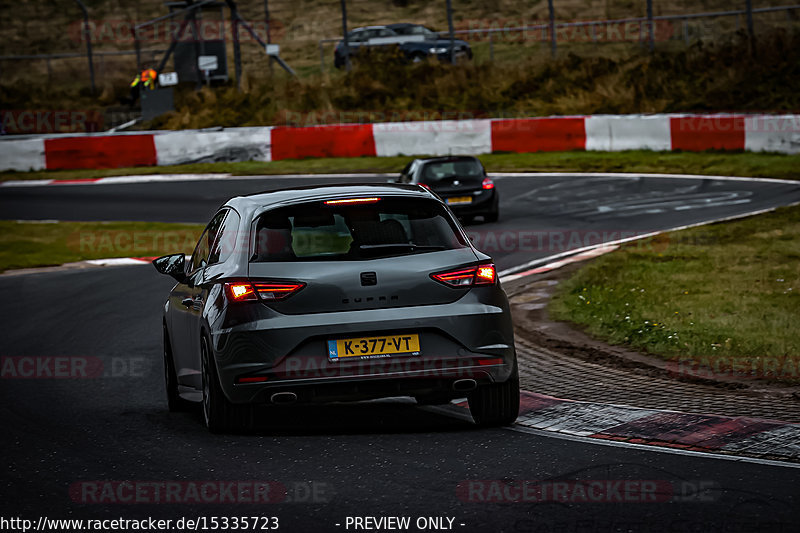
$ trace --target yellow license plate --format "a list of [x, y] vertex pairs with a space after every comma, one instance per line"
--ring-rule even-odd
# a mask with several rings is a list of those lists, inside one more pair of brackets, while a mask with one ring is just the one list
[[329, 340], [328, 345], [329, 359], [334, 360], [351, 358], [358, 359], [365, 359], [385, 357], [396, 355], [419, 355], [420, 351], [418, 334], [397, 335], [366, 337]]
[[448, 205], [468, 204], [472, 202], [472, 197], [468, 196], [463, 196], [465, 197], [456, 197], [448, 198], [446, 201]]

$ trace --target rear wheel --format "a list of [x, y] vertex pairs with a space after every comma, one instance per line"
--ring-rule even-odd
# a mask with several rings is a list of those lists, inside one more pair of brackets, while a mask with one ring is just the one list
[[251, 419], [251, 406], [238, 406], [228, 401], [223, 392], [211, 356], [207, 339], [204, 335], [201, 340], [202, 387], [203, 399], [202, 403], [205, 425], [211, 433], [223, 433], [249, 426]]
[[168, 407], [169, 411], [174, 412], [186, 411], [190, 406], [190, 402], [180, 397], [178, 390], [178, 385], [177, 376], [172, 355], [170, 340], [166, 325], [163, 325], [163, 360], [165, 384]]
[[470, 412], [478, 426], [484, 427], [511, 426], [518, 416], [520, 399], [518, 369], [515, 361], [512, 373], [507, 382], [481, 386], [468, 395], [468, 401]]

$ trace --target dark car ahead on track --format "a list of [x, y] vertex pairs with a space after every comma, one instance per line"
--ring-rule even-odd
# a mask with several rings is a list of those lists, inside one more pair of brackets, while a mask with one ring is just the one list
[[418, 184], [438, 194], [458, 217], [468, 221], [477, 216], [482, 216], [485, 222], [496, 222], [499, 217], [499, 195], [494, 183], [486, 174], [484, 167], [477, 158], [470, 156], [449, 156], [424, 159], [415, 159], [405, 167], [396, 181], [400, 183]]
[[501, 287], [491, 258], [476, 250], [446, 205], [427, 189], [410, 185], [313, 186], [230, 199], [213, 217], [188, 261], [181, 253], [153, 260], [157, 270], [178, 280], [165, 304], [163, 319], [165, 379], [170, 410], [183, 408], [187, 400], [201, 401], [206, 423], [211, 431], [225, 431], [250, 418], [254, 405], [357, 400], [410, 395], [422, 403], [442, 403], [467, 395], [472, 415], [480, 425], [511, 424], [519, 408], [519, 386], [512, 325], [507, 298]]
[[[349, 57], [355, 56], [360, 48], [365, 46], [370, 47], [397, 46], [408, 60], [414, 62], [421, 61], [429, 57], [435, 57], [443, 61], [450, 61], [451, 40], [440, 38], [439, 33], [417, 24], [405, 23], [398, 23], [381, 26], [372, 26], [355, 29], [348, 33]], [[472, 59], [472, 50], [468, 43], [462, 40], [454, 40], [452, 44], [453, 55], [458, 59]], [[338, 42], [334, 52], [334, 64], [336, 68], [341, 68], [345, 65], [348, 55], [343, 40]]]

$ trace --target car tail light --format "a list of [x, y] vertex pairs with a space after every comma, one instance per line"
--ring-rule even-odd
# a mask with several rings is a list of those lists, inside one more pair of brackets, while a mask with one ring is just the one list
[[423, 183], [419, 183], [418, 185], [425, 189], [430, 190], [431, 190], [431, 187], [427, 184]]
[[351, 199], [331, 200], [325, 201], [324, 204], [329, 206], [338, 205], [351, 205], [376, 203], [381, 199], [378, 197], [369, 197], [367, 198], [355, 198]]
[[232, 301], [248, 301], [257, 300], [254, 288], [250, 283], [244, 282], [237, 282], [233, 283], [226, 283], [225, 285], [228, 295]]
[[478, 359], [478, 365], [483, 366], [500, 365], [504, 363], [504, 360], [501, 358], [492, 358], [488, 359]]
[[298, 291], [304, 287], [305, 283], [295, 282], [233, 282], [225, 284], [226, 291], [231, 301], [237, 302], [248, 301], [256, 301], [259, 299], [266, 301], [276, 301], [284, 299]]
[[488, 264], [486, 265], [482, 265], [477, 267], [476, 277], [475, 280], [475, 284], [494, 284], [496, 275], [495, 266], [492, 264]]
[[294, 282], [283, 282], [279, 283], [254, 283], [255, 289], [260, 298], [267, 301], [275, 301], [284, 299], [297, 292], [302, 289], [305, 285], [304, 283]]
[[482, 182], [482, 188], [485, 190], [489, 190], [494, 188], [495, 186], [493, 182], [490, 178], [486, 177]]
[[430, 275], [435, 280], [441, 282], [449, 286], [456, 287], [469, 287], [479, 285], [490, 285], [495, 283], [496, 277], [496, 272], [494, 264], [486, 264], [482, 265], [455, 270]]

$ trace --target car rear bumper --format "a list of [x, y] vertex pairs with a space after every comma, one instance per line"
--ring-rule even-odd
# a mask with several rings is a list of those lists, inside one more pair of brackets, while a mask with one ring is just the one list
[[[506, 381], [510, 375], [515, 357], [513, 331], [506, 296], [499, 287], [470, 288], [456, 303], [372, 310], [296, 315], [282, 315], [259, 303], [253, 320], [212, 331], [212, 345], [222, 388], [229, 400], [235, 403], [267, 403], [275, 392], [293, 392], [300, 401], [354, 400], [402, 395], [418, 395], [455, 392], [452, 385], [458, 380], [473, 380], [478, 384]], [[401, 334], [419, 334], [420, 354], [358, 360], [332, 360], [328, 359], [327, 340], [361, 336]], [[253, 383], [254, 378], [267, 380]]]
[[490, 194], [482, 194], [478, 196], [474, 196], [472, 202], [467, 204], [456, 204], [452, 205], [448, 204], [448, 206], [457, 216], [465, 216], [485, 214], [491, 212], [496, 211], [498, 207], [498, 194], [493, 188]]

